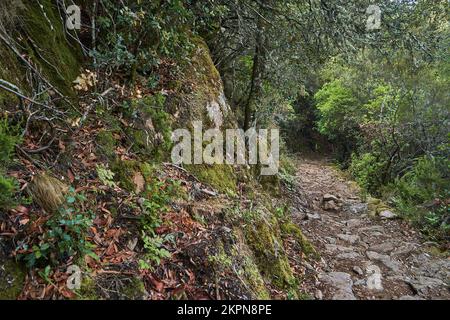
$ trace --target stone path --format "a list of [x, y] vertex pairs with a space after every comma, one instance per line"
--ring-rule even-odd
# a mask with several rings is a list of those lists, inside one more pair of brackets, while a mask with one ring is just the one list
[[367, 213], [367, 204], [359, 198], [357, 186], [326, 162], [319, 160], [299, 160], [297, 177], [298, 187], [298, 195], [305, 195], [303, 199], [297, 196], [294, 219], [301, 227], [305, 234], [316, 247], [322, 257], [318, 262], [304, 262], [306, 273], [302, 289], [317, 299], [450, 299], [450, 260], [448, 256], [434, 256], [429, 252], [433, 244], [423, 240], [419, 232], [415, 230], [404, 221], [399, 219], [390, 211], [383, 212], [383, 217], [369, 217]]

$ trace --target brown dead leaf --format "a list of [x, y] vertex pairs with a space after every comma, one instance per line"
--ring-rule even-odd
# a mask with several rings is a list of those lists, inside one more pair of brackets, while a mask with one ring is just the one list
[[135, 190], [136, 194], [138, 194], [142, 192], [144, 190], [145, 182], [143, 175], [139, 172], [134, 173], [133, 182], [134, 183], [136, 187]]
[[73, 183], [75, 179], [74, 175], [71, 169], [68, 169], [67, 171], [67, 175], [69, 179], [70, 183]]

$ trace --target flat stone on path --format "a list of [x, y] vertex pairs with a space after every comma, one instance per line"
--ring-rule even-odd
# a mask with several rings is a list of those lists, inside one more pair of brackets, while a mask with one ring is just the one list
[[381, 254], [374, 251], [367, 251], [366, 253], [367, 257], [371, 260], [378, 261], [382, 263], [388, 268], [395, 272], [399, 272], [400, 265], [401, 264], [391, 259], [390, 256]]
[[385, 211], [380, 212], [379, 216], [382, 218], [387, 219], [393, 219], [397, 218], [397, 215], [392, 212], [393, 211], [387, 210], [383, 210]]
[[319, 279], [325, 283], [331, 286], [336, 290], [331, 298], [334, 300], [356, 300], [352, 290], [353, 282], [351, 278], [350, 274], [342, 272], [332, 272], [325, 274], [320, 274]]
[[394, 244], [390, 242], [384, 242], [382, 243], [370, 246], [369, 249], [371, 251], [375, 251], [381, 253], [388, 253], [394, 250], [395, 248]]
[[356, 235], [338, 234], [337, 237], [342, 240], [351, 244], [353, 244], [359, 241], [360, 239], [361, 238], [357, 235]]

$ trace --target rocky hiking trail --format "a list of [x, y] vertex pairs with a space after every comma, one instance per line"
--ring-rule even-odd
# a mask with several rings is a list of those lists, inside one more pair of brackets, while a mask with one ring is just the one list
[[301, 290], [318, 299], [450, 299], [450, 260], [448, 256], [435, 256], [430, 251], [434, 244], [423, 239], [420, 232], [411, 227], [406, 221], [399, 219], [391, 210], [384, 210], [381, 214], [374, 217], [368, 213], [370, 206], [360, 198], [359, 190], [355, 183], [345, 178], [342, 173], [324, 159], [299, 159], [296, 180], [295, 206], [292, 218], [300, 227], [319, 253], [320, 259], [304, 262], [305, 274]]

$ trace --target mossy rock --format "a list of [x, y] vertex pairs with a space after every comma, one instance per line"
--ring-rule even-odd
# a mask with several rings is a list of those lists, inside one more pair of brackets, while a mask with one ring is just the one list
[[368, 207], [368, 215], [372, 217], [374, 217], [378, 216], [381, 212], [385, 211], [389, 211], [392, 210], [389, 206], [384, 203], [381, 199], [373, 198], [374, 197], [370, 197], [367, 199]]
[[293, 236], [300, 247], [302, 251], [305, 255], [314, 259], [319, 259], [320, 255], [314, 247], [304, 235], [300, 228], [292, 222], [286, 222], [281, 224], [280, 228], [281, 228], [282, 235], [283, 237], [288, 235]]
[[286, 255], [277, 225], [263, 218], [251, 224], [247, 224], [245, 228], [245, 236], [247, 244], [251, 249], [255, 256], [259, 269], [264, 276], [269, 279], [272, 284], [281, 289], [289, 289], [296, 285], [296, 280], [290, 267], [288, 259]]
[[0, 256], [0, 300], [16, 300], [22, 291], [25, 279], [26, 274], [21, 265], [10, 259], [6, 259], [4, 262]]
[[210, 165], [202, 164], [200, 165], [187, 165], [186, 168], [196, 177], [201, 181], [220, 191], [232, 196], [236, 195], [237, 191], [237, 179], [234, 168], [232, 166], [223, 164], [224, 165]]
[[236, 235], [236, 244], [234, 248], [234, 254], [241, 260], [240, 269], [238, 272], [242, 275], [243, 280], [248, 288], [250, 289], [253, 295], [253, 298], [263, 300], [267, 300], [271, 298], [270, 294], [266, 286], [266, 284], [262, 275], [255, 260], [256, 260], [252, 252], [248, 246], [245, 241], [245, 237], [243, 233], [241, 228], [235, 227], [232, 233]]
[[48, 80], [64, 94], [70, 96], [75, 97], [75, 93], [72, 89], [72, 83], [79, 74], [82, 61], [82, 50], [76, 42], [70, 43], [64, 33], [64, 29], [63, 22], [60, 17], [57, 7], [52, 0], [40, 0], [39, 2], [33, 1], [26, 1], [25, 8], [23, 11], [23, 28], [25, 32], [29, 37], [27, 43], [28, 54], [39, 66]]
[[157, 161], [163, 159], [168, 156], [172, 146], [171, 135], [172, 120], [170, 115], [165, 110], [165, 97], [160, 94], [148, 96], [141, 99], [137, 99], [132, 101], [125, 110], [125, 116], [131, 120], [131, 125], [126, 128], [125, 131], [132, 145], [132, 150], [137, 153], [145, 156], [149, 160]]
[[152, 179], [157, 171], [158, 169], [157, 167], [148, 163], [130, 160], [130, 161], [117, 160], [111, 164], [111, 169], [115, 175], [115, 181], [118, 182], [119, 186], [124, 189], [130, 192], [135, 192], [136, 186], [134, 179], [136, 174], [140, 174], [144, 180], [144, 184], [152, 183]]

